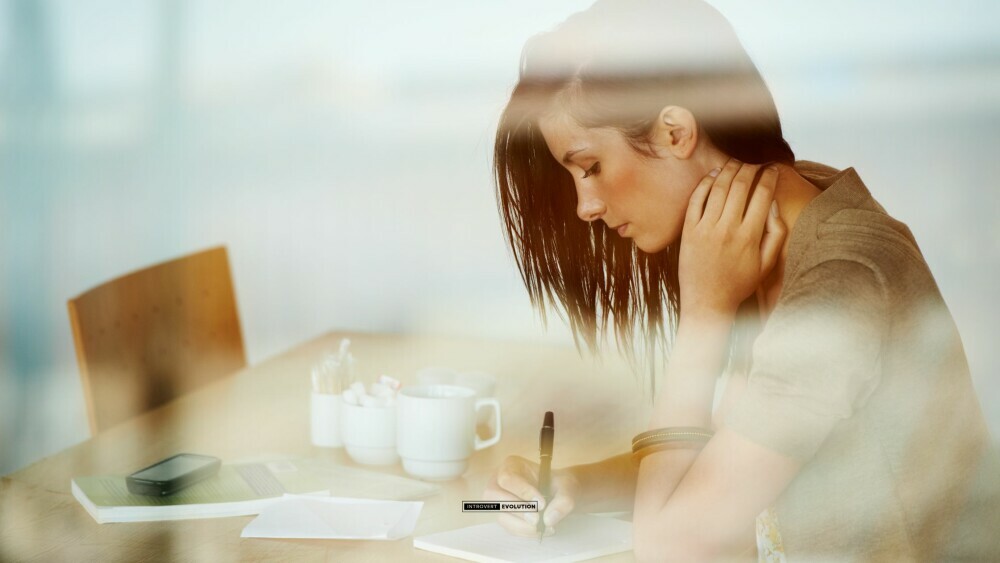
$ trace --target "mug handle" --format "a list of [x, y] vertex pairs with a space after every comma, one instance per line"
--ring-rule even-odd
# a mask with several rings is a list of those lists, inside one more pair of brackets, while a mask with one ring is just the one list
[[495, 424], [495, 435], [485, 440], [480, 439], [477, 434], [475, 437], [475, 450], [479, 450], [487, 448], [496, 444], [500, 439], [502, 435], [501, 416], [501, 409], [499, 401], [494, 398], [484, 398], [482, 399], [477, 399], [475, 403], [475, 409], [477, 414], [481, 407], [492, 407], [494, 411], [493, 419]]

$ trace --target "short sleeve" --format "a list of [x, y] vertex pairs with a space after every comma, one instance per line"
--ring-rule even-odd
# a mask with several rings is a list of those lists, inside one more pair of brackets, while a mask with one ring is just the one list
[[880, 361], [883, 338], [888, 326], [886, 302], [878, 278], [868, 266], [847, 260], [832, 260], [817, 265], [795, 279], [782, 296], [753, 346], [753, 361], [745, 392], [725, 419], [725, 426], [761, 445], [803, 461], [811, 458], [838, 422], [849, 417], [863, 405], [880, 380]]

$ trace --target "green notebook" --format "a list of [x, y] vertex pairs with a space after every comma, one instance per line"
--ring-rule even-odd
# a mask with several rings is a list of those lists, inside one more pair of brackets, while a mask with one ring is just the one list
[[79, 477], [72, 479], [72, 494], [98, 523], [153, 521], [250, 515], [259, 513], [263, 508], [288, 493], [389, 500], [409, 500], [434, 494], [440, 489], [437, 485], [393, 475], [344, 466], [325, 461], [309, 459], [297, 459], [261, 463], [223, 464], [218, 474], [172, 495], [155, 497], [131, 494], [126, 488], [125, 477], [120, 475]]

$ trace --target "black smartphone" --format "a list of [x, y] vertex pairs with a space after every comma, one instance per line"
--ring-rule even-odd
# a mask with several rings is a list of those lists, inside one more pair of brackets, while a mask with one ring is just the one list
[[221, 465], [221, 460], [215, 457], [195, 454], [182, 453], [172, 456], [129, 475], [126, 479], [127, 490], [134, 494], [150, 496], [163, 496], [171, 494], [212, 476], [217, 473]]

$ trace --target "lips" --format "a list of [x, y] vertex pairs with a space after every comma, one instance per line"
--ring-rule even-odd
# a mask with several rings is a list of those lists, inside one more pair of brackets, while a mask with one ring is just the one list
[[624, 222], [616, 226], [612, 226], [606, 221], [605, 223], [608, 229], [615, 231], [621, 236], [625, 236], [625, 234], [631, 225], [627, 222]]

